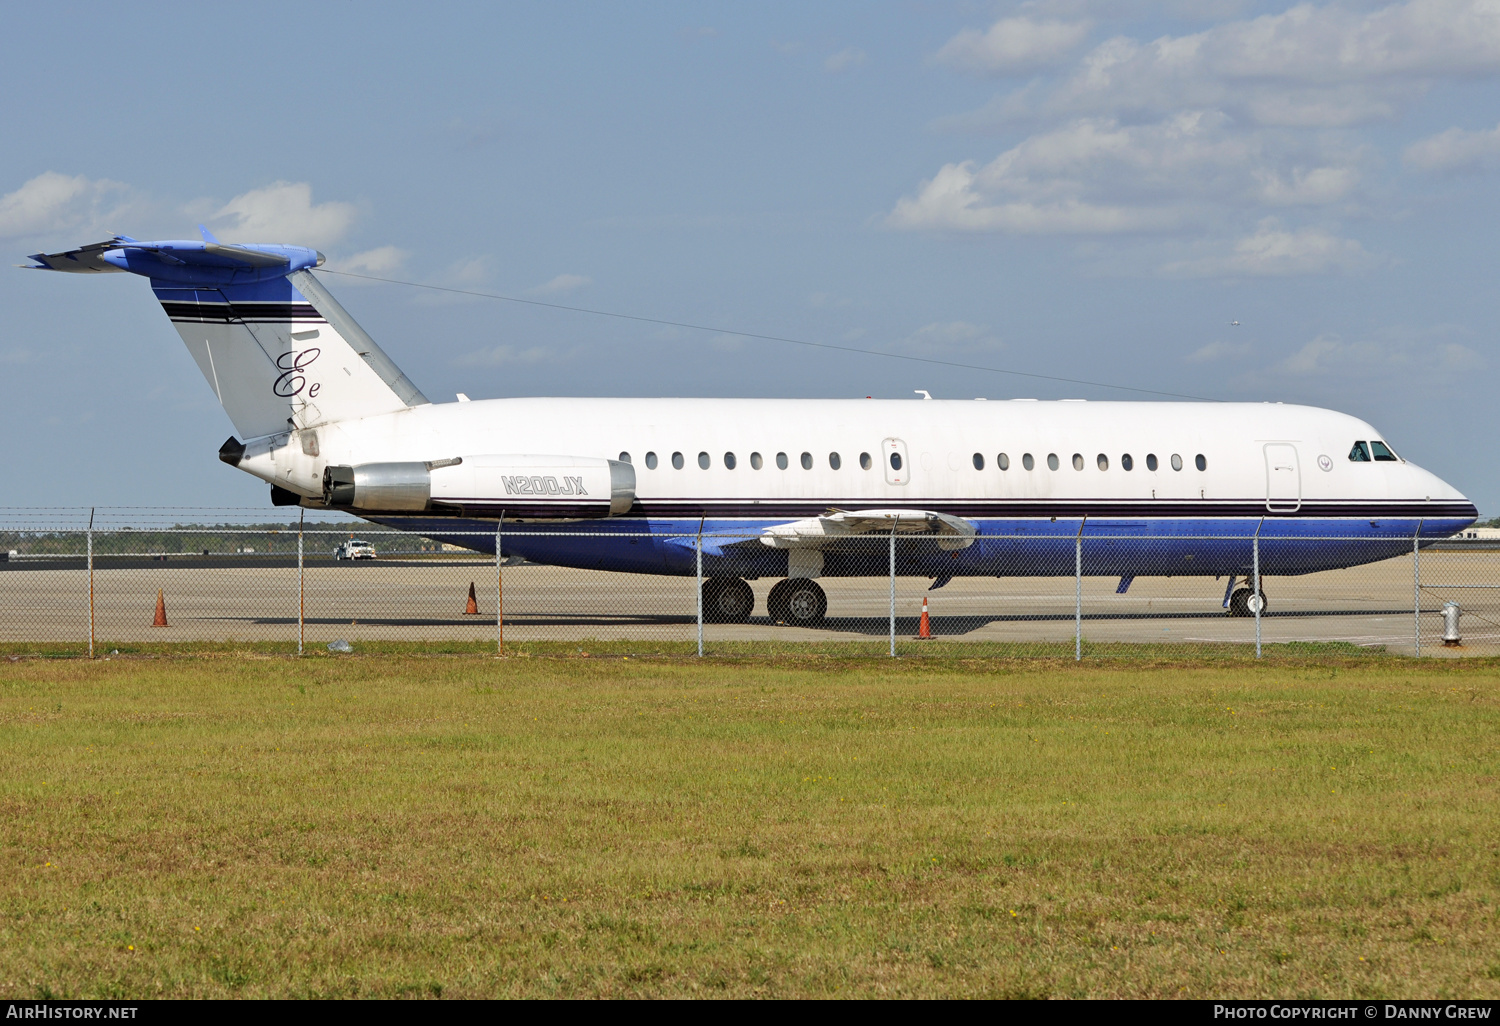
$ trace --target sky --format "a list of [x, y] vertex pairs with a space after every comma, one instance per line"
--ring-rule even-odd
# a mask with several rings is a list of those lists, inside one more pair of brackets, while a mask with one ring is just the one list
[[[834, 397], [1151, 398], [1112, 385], [1220, 400], [1301, 402], [1368, 418], [1398, 452], [1461, 488], [1488, 515], [1500, 514], [1496, 411], [1496, 230], [1500, 223], [1500, 2], [1465, 0], [1300, 5], [1043, 1], [1033, 3], [489, 4], [23, 5], [9, 8], [0, 50], [9, 85], [0, 120], [0, 237], [11, 263], [118, 234], [192, 239], [203, 222], [226, 241], [307, 244], [328, 254], [328, 269], [871, 351], [869, 356], [322, 274], [325, 284], [430, 398], [558, 395]], [[268, 507], [267, 486], [216, 460], [231, 426], [142, 278], [46, 274], [7, 268], [0, 284], [0, 506], [156, 505]], [[893, 353], [995, 369], [980, 371], [889, 358]], [[1072, 384], [994, 372], [1013, 371], [1096, 382]]]

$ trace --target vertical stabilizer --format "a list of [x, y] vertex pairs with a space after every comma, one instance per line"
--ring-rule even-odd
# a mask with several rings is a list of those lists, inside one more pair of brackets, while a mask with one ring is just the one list
[[204, 228], [204, 241], [142, 242], [124, 237], [63, 253], [34, 255], [39, 269], [67, 271], [127, 271], [149, 277], [155, 293], [242, 438], [254, 438], [427, 404], [428, 400], [324, 288], [308, 269], [322, 262], [321, 253], [295, 246], [221, 244]]

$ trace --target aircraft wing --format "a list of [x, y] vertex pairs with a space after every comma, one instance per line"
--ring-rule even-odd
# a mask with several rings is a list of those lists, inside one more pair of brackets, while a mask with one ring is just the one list
[[787, 549], [801, 548], [822, 549], [842, 539], [866, 535], [929, 535], [937, 537], [939, 547], [950, 552], [969, 547], [977, 535], [976, 527], [967, 520], [938, 512], [907, 509], [878, 509], [851, 511], [832, 509], [823, 515], [766, 528], [758, 539], [761, 543], [774, 548]]

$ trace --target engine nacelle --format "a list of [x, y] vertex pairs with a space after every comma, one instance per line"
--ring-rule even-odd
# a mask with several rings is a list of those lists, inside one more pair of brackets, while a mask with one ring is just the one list
[[329, 506], [362, 510], [396, 512], [454, 508], [488, 516], [571, 519], [616, 516], [627, 513], [635, 501], [635, 474], [632, 465], [603, 458], [538, 455], [480, 455], [426, 462], [396, 462], [326, 467], [323, 477], [323, 500]]

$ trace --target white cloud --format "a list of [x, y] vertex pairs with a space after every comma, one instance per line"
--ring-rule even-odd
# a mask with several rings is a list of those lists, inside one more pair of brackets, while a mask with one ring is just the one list
[[1254, 124], [1338, 126], [1391, 116], [1401, 104], [1421, 95], [1432, 81], [1500, 70], [1500, 7], [1491, 0], [1411, 0], [1370, 11], [1350, 6], [1300, 4], [1284, 12], [1225, 23], [1198, 33], [1143, 42], [1123, 36], [1107, 40], [1085, 56], [1077, 68], [1041, 105], [1053, 113], [1163, 112], [1180, 107], [1187, 96], [1194, 105], [1221, 107]]
[[1336, 374], [1344, 378], [1388, 376], [1395, 372], [1407, 377], [1417, 375], [1448, 374], [1482, 369], [1486, 362], [1477, 352], [1455, 341], [1435, 341], [1429, 331], [1395, 337], [1347, 341], [1337, 334], [1321, 334], [1307, 343], [1298, 351], [1278, 363], [1276, 369], [1287, 375], [1303, 377]]
[[980, 169], [973, 161], [946, 165], [913, 196], [900, 199], [887, 220], [891, 227], [1028, 234], [1105, 234], [1170, 231], [1198, 225], [1215, 208], [1326, 204], [1349, 196], [1362, 178], [1358, 164], [1371, 158], [1361, 149], [1334, 149], [1332, 144], [1300, 144], [1264, 133], [1242, 133], [1226, 115], [1213, 111], [1184, 111], [1159, 122], [1128, 125], [1111, 118], [1084, 118], [1028, 137]]
[[1207, 344], [1185, 357], [1188, 362], [1196, 363], [1215, 362], [1213, 361], [1240, 359], [1250, 355], [1252, 348], [1249, 342], [1232, 343], [1224, 340], [1219, 340]]
[[108, 205], [119, 200], [126, 191], [124, 184], [103, 179], [92, 180], [82, 176], [67, 176], [51, 170], [29, 179], [16, 190], [0, 197], [0, 237], [12, 238], [54, 234], [71, 231], [106, 231], [100, 224]]
[[824, 69], [833, 73], [838, 73], [865, 64], [868, 55], [862, 50], [856, 47], [849, 47], [831, 55], [824, 60]]
[[336, 242], [345, 235], [354, 222], [357, 212], [353, 204], [335, 201], [313, 205], [309, 183], [280, 182], [236, 196], [216, 212], [211, 219], [225, 241], [294, 244], [321, 248]]
[[1251, 173], [1257, 183], [1259, 199], [1268, 205], [1277, 206], [1310, 205], [1331, 203], [1348, 196], [1358, 184], [1361, 176], [1358, 169], [1350, 166], [1325, 166], [1316, 168], [1293, 167], [1287, 175], [1270, 168], [1257, 168]]
[[477, 256], [459, 259], [448, 266], [441, 274], [436, 283], [455, 286], [484, 284], [492, 273], [493, 259], [488, 253]]
[[1169, 264], [1161, 270], [1168, 275], [1186, 277], [1223, 276], [1280, 276], [1317, 274], [1364, 269], [1378, 261], [1355, 240], [1342, 238], [1316, 227], [1289, 230], [1282, 228], [1276, 220], [1268, 218], [1262, 221], [1254, 233], [1235, 242], [1230, 253], [1226, 255]]
[[408, 252], [392, 245], [387, 245], [355, 254], [337, 261], [337, 269], [372, 275], [387, 275], [399, 270], [408, 256]]
[[890, 348], [897, 350], [920, 354], [952, 356], [1004, 348], [1004, 343], [981, 326], [963, 321], [941, 321], [930, 323], [919, 328], [907, 337], [895, 341]]
[[1451, 171], [1492, 169], [1500, 164], [1500, 126], [1494, 129], [1474, 131], [1452, 128], [1408, 146], [1403, 153], [1403, 161], [1407, 166], [1424, 171]]
[[590, 277], [572, 274], [560, 274], [547, 282], [530, 290], [530, 294], [557, 296], [568, 294], [593, 283]]
[[937, 60], [961, 70], [978, 73], [1005, 75], [1026, 71], [1053, 63], [1065, 57], [1081, 43], [1090, 29], [1089, 22], [1052, 20], [1038, 21], [1022, 17], [998, 19], [988, 30], [965, 29], [948, 41], [937, 53]]
[[1048, 202], [1018, 200], [1007, 202], [990, 202], [976, 186], [977, 178], [973, 162], [945, 165], [932, 180], [924, 182], [916, 197], [900, 199], [886, 221], [895, 228], [1017, 234], [1100, 234], [1144, 230], [1167, 226], [1171, 214], [1155, 216], [1116, 205], [1096, 205], [1069, 198]]

